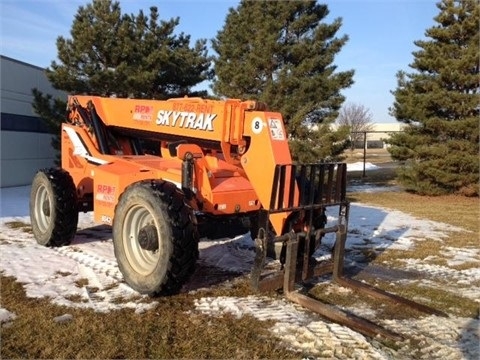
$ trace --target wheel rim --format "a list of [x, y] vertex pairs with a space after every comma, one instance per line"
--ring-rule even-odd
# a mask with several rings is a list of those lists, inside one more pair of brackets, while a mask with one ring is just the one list
[[160, 234], [158, 231], [158, 224], [156, 224], [152, 215], [148, 209], [140, 205], [136, 205], [129, 209], [126, 215], [123, 225], [122, 237], [123, 245], [128, 262], [134, 271], [144, 276], [153, 272], [156, 267], [161, 255], [158, 249], [153, 251], [142, 248], [139, 241], [139, 236], [140, 230], [147, 226], [152, 225], [157, 229], [158, 238]]
[[38, 227], [41, 232], [44, 233], [46, 232], [51, 223], [52, 216], [51, 211], [52, 213], [52, 205], [48, 190], [44, 185], [38, 186], [35, 196], [35, 205], [34, 209], [35, 213], [35, 218]]

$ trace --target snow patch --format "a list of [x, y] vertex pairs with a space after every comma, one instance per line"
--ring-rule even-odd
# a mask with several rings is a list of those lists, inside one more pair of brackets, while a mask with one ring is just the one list
[[[364, 167], [364, 163], [362, 162], [357, 162], [353, 163], [348, 163], [347, 166], [347, 171], [363, 171]], [[365, 165], [365, 170], [373, 170], [378, 169], [378, 166], [373, 164], [369, 162], [366, 162]]]
[[[88, 308], [101, 312], [122, 308], [132, 308], [139, 313], [155, 307], [156, 303], [139, 294], [126, 285], [120, 272], [114, 255], [110, 228], [94, 224], [92, 213], [80, 214], [78, 231], [71, 245], [54, 249], [38, 245], [29, 230], [30, 220], [28, 216], [29, 187], [1, 189], [0, 248], [0, 271], [6, 276], [15, 277], [26, 289], [27, 296], [49, 298], [53, 303], [74, 307]], [[294, 348], [319, 357], [384, 359], [393, 357], [371, 343], [361, 335], [345, 327], [323, 321], [318, 316], [282, 299], [252, 296], [245, 298], [221, 297], [196, 299], [195, 306], [197, 311], [213, 315], [226, 312], [239, 316], [247, 314], [262, 320], [272, 320], [276, 322], [271, 331]], [[364, 250], [382, 251], [388, 248], [405, 250], [406, 258], [416, 242], [430, 239], [441, 242], [451, 232], [466, 231], [460, 228], [437, 222], [420, 219], [396, 210], [358, 204], [352, 204], [350, 209], [349, 230], [346, 247], [347, 257], [350, 261]], [[453, 358], [478, 358], [478, 320], [472, 320], [427, 318], [427, 320], [394, 321], [388, 324], [404, 333], [413, 333], [431, 349], [425, 352], [425, 358], [434, 358], [438, 356]], [[232, 272], [249, 273], [254, 256], [253, 242], [248, 233], [233, 239], [202, 240], [199, 245], [200, 264]], [[405, 258], [405, 270], [427, 273], [428, 279], [421, 280], [429, 287], [436, 277], [451, 281], [450, 291], [461, 291], [464, 296], [474, 299], [480, 299], [480, 288], [467, 284], [480, 281], [480, 266], [459, 270], [448, 267], [429, 264], [427, 258], [422, 261]], [[480, 263], [480, 249], [460, 249], [445, 247], [440, 254], [448, 259], [448, 266], [455, 266], [464, 263]], [[323, 239], [321, 248], [316, 255], [320, 258], [327, 259], [331, 257], [331, 250], [334, 243], [334, 234], [327, 234]], [[15, 320], [15, 314], [0, 308], [2, 323]], [[330, 208], [327, 215], [330, 223], [337, 223], [338, 209]], [[9, 222], [16, 222], [15, 227], [10, 226]]]
[[0, 324], [3, 324], [8, 323], [16, 319], [17, 315], [3, 308], [0, 308]]
[[480, 249], [476, 248], [461, 248], [445, 247], [444, 250], [440, 251], [440, 254], [447, 258], [448, 258], [447, 263], [450, 266], [455, 266], [470, 262], [476, 262], [480, 261]]

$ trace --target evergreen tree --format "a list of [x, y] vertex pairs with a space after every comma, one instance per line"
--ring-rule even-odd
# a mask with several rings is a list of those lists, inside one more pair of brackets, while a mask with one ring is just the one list
[[[141, 11], [136, 15], [122, 15], [119, 2], [108, 0], [93, 0], [92, 3], [79, 7], [71, 28], [71, 40], [60, 36], [57, 40], [58, 58], [60, 62], [52, 61], [51, 66], [47, 71], [47, 76], [54, 88], [75, 94], [87, 93], [92, 95], [164, 99], [188, 95], [195, 96], [206, 96], [207, 91], [193, 92], [192, 87], [211, 77], [210, 64], [211, 60], [207, 55], [206, 40], [199, 40], [190, 48], [190, 36], [183, 34], [175, 35], [174, 31], [179, 22], [178, 18], [160, 22], [157, 7], [151, 7], [149, 17]], [[45, 120], [55, 135], [59, 135], [66, 106], [65, 102], [43, 94], [34, 88], [34, 109], [39, 116]], [[53, 139], [54, 148], [59, 149], [58, 139]], [[63, 108], [62, 117], [58, 112]]]
[[190, 48], [190, 37], [182, 33], [178, 35], [172, 34], [179, 23], [179, 18], [159, 22], [158, 8], [150, 7], [150, 16], [146, 16], [141, 10], [138, 15], [122, 15], [119, 3], [108, 0], [93, 0], [91, 4], [79, 7], [71, 28], [71, 40], [60, 36], [57, 40], [58, 58], [61, 63], [53, 62], [47, 72], [48, 78], [56, 88], [70, 92], [94, 94], [105, 96], [114, 95], [122, 98], [127, 96], [162, 99], [187, 95], [192, 87], [209, 78], [210, 60], [207, 55], [206, 40], [198, 40], [194, 47]]
[[480, 6], [477, 0], [444, 0], [436, 4], [440, 12], [434, 19], [437, 25], [425, 31], [428, 39], [413, 42], [420, 50], [413, 52], [414, 60], [410, 67], [416, 71], [410, 74], [403, 71], [397, 73], [398, 88], [393, 92], [395, 99], [391, 113], [397, 120], [406, 124], [404, 133], [394, 134], [388, 142], [392, 145], [389, 150], [393, 158], [405, 162], [399, 173], [399, 179], [408, 190], [422, 194], [433, 195], [455, 193], [471, 196], [479, 196], [479, 89], [479, 48], [480, 38], [479, 34]]
[[236, 9], [231, 8], [227, 16], [225, 25], [212, 42], [213, 48], [217, 53], [214, 69], [216, 77], [213, 84], [213, 90], [217, 95], [233, 98], [252, 99], [264, 102], [273, 110], [281, 112], [291, 138], [291, 147], [295, 159], [304, 162], [311, 162], [326, 158], [335, 159], [347, 145], [348, 129], [343, 128], [339, 131], [331, 131], [330, 126], [335, 120], [344, 98], [339, 91], [352, 85], [353, 71], [335, 72], [334, 58], [348, 39], [347, 35], [337, 39], [335, 35], [341, 26], [341, 19], [336, 19], [330, 25], [322, 22], [328, 14], [327, 6], [318, 4], [314, 1], [252, 1], [242, 0]]
[[[32, 102], [33, 109], [42, 119], [51, 133], [54, 135], [51, 140], [51, 144], [53, 148], [59, 150], [60, 148], [60, 125], [63, 120], [66, 119], [66, 104], [64, 100], [56, 98], [48, 94], [45, 95], [37, 89], [33, 89], [32, 92], [34, 99], [33, 104]], [[60, 154], [57, 152], [55, 162], [58, 166], [60, 163]]]

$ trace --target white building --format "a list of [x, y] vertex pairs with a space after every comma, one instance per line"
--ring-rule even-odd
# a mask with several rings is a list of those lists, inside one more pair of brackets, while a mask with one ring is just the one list
[[[366, 132], [352, 133], [352, 137], [354, 140], [354, 144], [355, 148], [364, 148], [366, 144], [366, 148], [385, 148], [386, 146], [385, 140], [389, 138], [392, 133], [402, 132], [405, 124], [396, 122], [398, 123], [371, 123], [370, 130]], [[338, 128], [338, 124], [331, 124], [332, 128], [334, 129]]]
[[32, 106], [33, 98], [32, 89], [36, 88], [45, 94], [50, 94], [55, 97], [66, 98], [66, 94], [53, 88], [46, 77], [45, 69], [0, 55], [0, 69], [1, 91], [0, 111], [1, 115], [0, 122], [1, 126], [0, 137], [0, 187], [18, 186], [30, 184], [37, 169], [54, 166], [55, 152], [51, 145], [52, 135], [48, 133], [47, 128], [40, 118], [34, 113]]
[[[403, 129], [404, 124], [398, 123], [372, 123], [371, 130], [364, 134], [358, 134], [357, 140], [355, 144], [356, 148], [363, 148], [366, 140], [366, 144], [367, 148], [382, 148], [386, 147], [385, 140], [389, 138], [392, 133], [401, 132]], [[366, 139], [363, 138], [366, 136]]]

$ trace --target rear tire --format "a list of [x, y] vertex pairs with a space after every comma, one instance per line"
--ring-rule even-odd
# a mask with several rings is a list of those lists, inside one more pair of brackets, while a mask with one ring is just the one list
[[30, 199], [30, 216], [33, 234], [35, 238], [40, 245], [56, 247], [62, 246], [70, 244], [74, 237], [76, 232], [78, 221], [78, 217], [76, 187], [69, 173], [62, 169], [51, 168], [39, 170], [33, 178]]
[[167, 295], [177, 293], [193, 273], [198, 255], [198, 235], [193, 216], [193, 211], [184, 203], [184, 195], [173, 184], [162, 181], [142, 181], [128, 186], [116, 206], [112, 232], [113, 236], [114, 249], [119, 268], [129, 286], [141, 293], [153, 296], [160, 295]]

